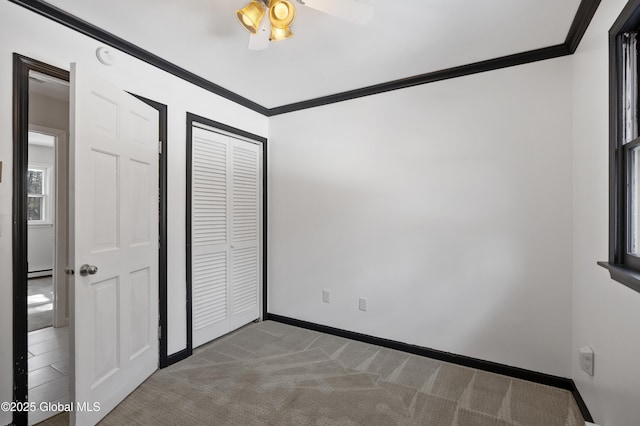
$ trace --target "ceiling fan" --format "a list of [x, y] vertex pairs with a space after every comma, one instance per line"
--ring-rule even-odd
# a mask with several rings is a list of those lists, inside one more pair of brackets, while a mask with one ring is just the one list
[[[241, 24], [250, 33], [249, 50], [265, 50], [271, 42], [283, 40], [293, 36], [290, 26], [295, 18], [296, 11], [294, 5], [286, 0], [252, 0], [243, 8], [236, 11], [236, 15]], [[365, 25], [373, 16], [374, 10], [373, 6], [361, 3], [356, 0], [296, 0], [299, 4], [359, 25]]]

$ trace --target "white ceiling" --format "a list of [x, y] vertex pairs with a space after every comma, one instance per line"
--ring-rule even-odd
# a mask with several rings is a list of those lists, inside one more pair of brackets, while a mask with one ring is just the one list
[[34, 93], [66, 102], [69, 102], [69, 82], [60, 80], [54, 77], [34, 71], [30, 71], [29, 76], [30, 79], [29, 88], [30, 95]]
[[247, 50], [248, 34], [236, 21], [235, 10], [243, 7], [249, 0], [193, 0], [187, 1], [165, 0], [48, 0], [47, 2], [124, 39], [197, 75], [266, 107], [270, 108], [461, 65], [563, 43], [581, 0], [359, 0], [376, 7], [374, 18], [364, 26], [357, 26], [294, 3], [297, 9], [296, 19], [292, 26], [295, 38], [271, 44], [265, 52]]

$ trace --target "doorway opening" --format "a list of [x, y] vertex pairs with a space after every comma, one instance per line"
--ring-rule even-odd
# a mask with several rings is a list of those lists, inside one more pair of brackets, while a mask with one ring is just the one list
[[[68, 145], [67, 147], [68, 121], [65, 113], [55, 129], [33, 123], [46, 122], [43, 118], [50, 117], [52, 111], [66, 111], [68, 107], [68, 84], [63, 81], [45, 81], [39, 77], [31, 77], [30, 100], [31, 110], [28, 138], [27, 204], [28, 246], [28, 331], [30, 332], [50, 327], [60, 328], [68, 325], [68, 280], [63, 272], [67, 263], [68, 251], [67, 232], [68, 228], [67, 195], [68, 178], [67, 173]], [[42, 93], [47, 90], [61, 92], [58, 99]], [[37, 84], [33, 83], [36, 78]]]
[[29, 124], [27, 158], [28, 162], [26, 191], [27, 199], [27, 259], [28, 263], [27, 286], [28, 378], [29, 401], [36, 407], [30, 412], [29, 423], [34, 424], [55, 415], [57, 411], [41, 410], [41, 403], [67, 404], [70, 400], [69, 299], [69, 280], [64, 271], [68, 261], [68, 156], [69, 112], [69, 82], [32, 70], [29, 74]]
[[[47, 331], [64, 331], [66, 297], [63, 293], [64, 280], [56, 280], [58, 271], [54, 259], [66, 261], [64, 249], [58, 253], [57, 242], [66, 244], [64, 237], [55, 242], [55, 232], [64, 231], [63, 215], [55, 210], [63, 204], [56, 202], [56, 186], [64, 183], [56, 174], [56, 161], [66, 164], [58, 155], [64, 157], [69, 119], [68, 90], [69, 72], [14, 54], [14, 91], [13, 222], [13, 296], [14, 401], [26, 402], [30, 393], [30, 401], [52, 397], [62, 399], [69, 394], [68, 377], [65, 383], [63, 371], [68, 370], [70, 348], [64, 337]], [[28, 411], [16, 411], [14, 415], [14, 424], [21, 425], [43, 419], [41, 412], [28, 416]], [[29, 285], [29, 275], [34, 278], [50, 275], [51, 284], [43, 283]], [[54, 306], [59, 308], [56, 320], [58, 327], [54, 327]], [[50, 386], [58, 388], [62, 393], [53, 395]], [[60, 188], [58, 195], [67, 191]], [[29, 347], [29, 339], [35, 347]], [[30, 245], [28, 238], [35, 239]], [[41, 106], [36, 98], [44, 102]], [[38, 123], [29, 121], [33, 117]], [[34, 249], [29, 253], [29, 245]], [[29, 322], [29, 309], [32, 314]]]
[[[73, 383], [73, 312], [69, 297], [74, 287], [64, 272], [72, 273], [69, 267], [68, 233], [74, 224], [69, 221], [68, 183], [69, 165], [68, 142], [69, 130], [69, 72], [14, 53], [13, 182], [13, 248], [12, 255], [13, 277], [13, 352], [14, 402], [36, 402], [36, 408], [42, 402], [64, 402], [72, 394], [68, 385]], [[158, 111], [161, 154], [159, 156], [158, 286], [159, 320], [159, 363], [162, 368], [171, 363], [167, 356], [166, 297], [166, 259], [167, 255], [166, 232], [167, 106], [146, 99], [142, 99]], [[13, 424], [20, 425], [34, 424], [56, 413], [16, 411], [13, 418]], [[36, 118], [44, 115], [45, 119]]]

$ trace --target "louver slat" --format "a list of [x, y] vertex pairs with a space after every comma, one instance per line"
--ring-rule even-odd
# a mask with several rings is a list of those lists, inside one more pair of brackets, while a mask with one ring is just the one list
[[204, 328], [227, 318], [227, 256], [226, 252], [219, 252], [217, 253], [194, 256], [193, 271], [193, 284], [192, 288], [193, 296], [193, 327], [195, 331]]
[[193, 246], [199, 246], [223, 244], [227, 241], [227, 180], [226, 176], [227, 152], [226, 144], [214, 141], [201, 139], [196, 137], [193, 141], [193, 210], [194, 214], [192, 230]]
[[258, 294], [258, 284], [257, 251], [257, 247], [250, 247], [248, 248], [236, 250], [234, 253], [233, 278], [233, 313], [236, 314], [256, 306]]
[[232, 149], [233, 174], [232, 179], [233, 208], [234, 214], [232, 221], [233, 240], [239, 242], [257, 240], [258, 236], [259, 192], [258, 181], [258, 155], [257, 151], [234, 145]]

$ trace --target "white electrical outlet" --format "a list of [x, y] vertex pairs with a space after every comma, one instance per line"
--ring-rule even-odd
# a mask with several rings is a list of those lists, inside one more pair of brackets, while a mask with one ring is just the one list
[[331, 290], [325, 289], [323, 291], [323, 302], [325, 303], [329, 303], [331, 302], [331, 298], [330, 291]]
[[367, 309], [367, 299], [362, 297], [360, 297], [359, 300], [359, 310], [364, 311], [368, 310]]
[[579, 349], [579, 356], [580, 368], [585, 372], [591, 376], [595, 375], [594, 374], [594, 351], [589, 347], [587, 346]]

